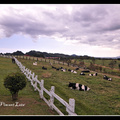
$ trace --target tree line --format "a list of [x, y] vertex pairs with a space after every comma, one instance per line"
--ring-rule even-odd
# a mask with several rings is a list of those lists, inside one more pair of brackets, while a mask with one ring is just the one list
[[[73, 55], [69, 55], [57, 53], [51, 53], [43, 52], [32, 50], [30, 51], [25, 53], [25, 55], [22, 51], [18, 51], [11, 53], [4, 53], [6, 54], [0, 53], [0, 54], [5, 55], [11, 55], [26, 56], [40, 57], [44, 58], [49, 57], [58, 57], [58, 60], [63, 62], [64, 65], [64, 62], [68, 64], [68, 67], [71, 63], [73, 66], [78, 66], [84, 68], [86, 68], [86, 66], [84, 62], [85, 58], [87, 60], [92, 60], [92, 61], [89, 66], [89, 69], [93, 70], [98, 69], [96, 70], [102, 71], [102, 68], [100, 66], [96, 66], [95, 63], [96, 60], [99, 59], [97, 60], [102, 60], [102, 64], [104, 67], [104, 60], [111, 60], [109, 64], [109, 67], [113, 69], [114, 67], [117, 63], [116, 59], [108, 58], [98, 58], [85, 55], [83, 56], [78, 56], [74, 54]], [[80, 62], [78, 63], [76, 62], [77, 60], [78, 58]], [[118, 64], [119, 69], [120, 71], [120, 64]], [[120, 58], [117, 58], [117, 60], [120, 60]], [[74, 62], [71, 61], [74, 59]]]

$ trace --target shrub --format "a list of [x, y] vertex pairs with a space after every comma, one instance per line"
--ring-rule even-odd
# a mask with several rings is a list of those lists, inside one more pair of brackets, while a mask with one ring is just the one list
[[22, 90], [26, 85], [26, 78], [24, 74], [18, 72], [16, 73], [11, 73], [7, 76], [6, 77], [4, 80], [4, 85], [7, 89], [8, 88], [12, 95], [12, 99], [15, 100], [18, 98], [18, 94], [19, 90]]

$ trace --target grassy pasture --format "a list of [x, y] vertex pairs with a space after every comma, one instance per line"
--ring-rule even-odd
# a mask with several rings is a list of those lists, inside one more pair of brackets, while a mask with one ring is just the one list
[[[32, 87], [28, 81], [27, 84], [27, 85], [23, 90], [19, 91], [18, 100], [14, 101], [12, 101], [11, 95], [8, 89], [5, 88], [3, 84], [4, 83], [4, 79], [9, 73], [14, 72], [20, 71], [17, 65], [12, 63], [11, 59], [9, 58], [4, 58], [0, 57], [0, 115], [57, 115], [57, 113], [56, 112], [51, 110], [43, 100], [41, 100], [37, 92], [34, 92], [33, 88]], [[15, 104], [15, 102], [19, 102], [21, 104], [25, 104], [25, 106], [23, 107], [4, 106], [1, 105], [1, 102], [4, 102], [6, 104]]]
[[[110, 67], [109, 64], [112, 60], [107, 59], [109, 60], [100, 60], [96, 59], [95, 62], [95, 64], [107, 67]], [[120, 60], [116, 60], [118, 59], [114, 60], [116, 61], [116, 63], [114, 67], [114, 69], [119, 69], [119, 66], [118, 65], [120, 64]], [[90, 59], [85, 59], [84, 61], [86, 65], [86, 66], [90, 65], [90, 62], [94, 62]], [[76, 62], [78, 65], [80, 61], [80, 59], [77, 59]], [[73, 58], [72, 63], [74, 63], [75, 59], [74, 60]]]
[[[93, 65], [96, 66], [102, 67], [102, 70], [100, 71], [101, 70], [96, 68], [96, 71], [99, 71], [106, 74], [112, 74], [110, 75], [120, 76], [120, 72], [119, 68], [120, 60], [108, 60], [110, 59], [106, 60], [99, 60], [97, 59], [95, 60]], [[84, 62], [87, 68], [91, 69], [90, 66], [91, 62], [92, 63], [94, 62], [90, 59], [85, 59], [81, 61], [85, 61]], [[116, 61], [116, 63], [112, 69], [109, 65], [109, 63], [113, 61]], [[76, 62], [77, 65], [78, 63], [78, 66], [81, 60], [79, 59], [76, 60], [77, 59], [73, 59], [72, 62], [73, 64], [75, 60]]]
[[[75, 112], [79, 115], [119, 115], [120, 113], [120, 94], [119, 96], [120, 90], [120, 78], [112, 76], [113, 81], [107, 81], [103, 79], [103, 75], [100, 73], [98, 73], [98, 76], [88, 76], [88, 74], [87, 72], [85, 76], [81, 76], [78, 74], [82, 71], [80, 69], [77, 74], [71, 73], [67, 71], [68, 72], [57, 71], [54, 69], [52, 69], [51, 65], [47, 62], [42, 61], [38, 61], [38, 65], [34, 67], [32, 63], [36, 60], [32, 60], [18, 59], [22, 64], [31, 70], [37, 75], [39, 80], [44, 79], [44, 86], [49, 90], [51, 86], [55, 86], [55, 93], [56, 93], [67, 102], [68, 102], [69, 98], [74, 98], [75, 100]], [[70, 82], [75, 82], [83, 84], [91, 88], [91, 90], [89, 91], [84, 91], [70, 90], [68, 87], [68, 83]], [[67, 114], [63, 105], [61, 105], [56, 99], [55, 101], [55, 105], [65, 114]], [[75, 69], [76, 68], [65, 66], [67, 65], [53, 64], [53, 66], [57, 67], [61, 67], [61, 66], [65, 68]], [[47, 67], [47, 70], [42, 70], [42, 66]], [[45, 95], [49, 100], [49, 96], [45, 94]], [[90, 72], [93, 73], [95, 72]]]
[[[115, 59], [116, 63], [113, 68], [110, 68], [109, 63], [113, 60], [100, 60], [96, 59], [94, 64], [92, 65], [97, 66], [99, 66], [100, 67], [101, 65], [102, 69], [101, 71], [99, 70], [101, 69], [96, 69], [97, 72], [103, 72], [102, 73], [111, 75], [118, 76], [120, 77], [120, 72], [119, 68], [120, 60], [116, 60]], [[90, 67], [91, 62], [92, 63], [94, 62], [90, 59], [85, 59], [81, 61], [84, 61], [84, 63], [88, 69], [92, 69]], [[73, 59], [72, 62], [73, 64], [75, 60], [76, 61], [76, 63], [78, 66], [81, 60], [79, 59], [76, 60], [77, 59]]]

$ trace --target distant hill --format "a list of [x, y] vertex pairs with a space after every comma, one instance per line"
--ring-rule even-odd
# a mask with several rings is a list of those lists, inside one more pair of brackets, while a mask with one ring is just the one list
[[17, 52], [13, 52], [12, 55], [24, 55], [24, 53], [20, 51], [15, 51]]
[[43, 52], [32, 50], [28, 52], [26, 52], [26, 56], [27, 55], [38, 57], [69, 57], [69, 55], [62, 54], [58, 53], [51, 53]]
[[27, 55], [37, 57], [44, 57], [44, 54], [43, 53], [39, 51], [32, 50], [28, 52], [27, 51], [25, 55]]
[[15, 51], [17, 52], [9, 53], [5, 53], [5, 55], [24, 55], [24, 53], [20, 51]]
[[[11, 53], [5, 53], [5, 55], [26, 55], [37, 57], [70, 57], [70, 55], [67, 55], [59, 53], [51, 53], [43, 52], [32, 50], [28, 52], [27, 52], [24, 54], [23, 52], [19, 51], [18, 51]], [[2, 52], [1, 54], [3, 54]]]
[[76, 54], [72, 54], [71, 56], [76, 57], [77, 55]]
[[[75, 55], [77, 54], [68, 55], [60, 53], [51, 53], [43, 52], [32, 50], [30, 51], [25, 53], [25, 54], [21, 51], [17, 51], [12, 53], [5, 53], [5, 55], [26, 55], [37, 57], [45, 57], [43, 58], [48, 57], [54, 57], [69, 58], [75, 58], [78, 59], [76, 58], [81, 59], [120, 59], [120, 56], [114, 57], [92, 57], [87, 55], [81, 56]], [[3, 54], [2, 52], [1, 54]]]

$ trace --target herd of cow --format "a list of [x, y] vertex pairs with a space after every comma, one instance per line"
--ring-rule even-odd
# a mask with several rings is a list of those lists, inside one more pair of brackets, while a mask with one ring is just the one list
[[[72, 83], [70, 81], [68, 87], [70, 87], [70, 89], [74, 89], [82, 91], [88, 91], [91, 89], [89, 87], [78, 83]], [[75, 73], [76, 75], [77, 71], [78, 70], [80, 69], [78, 68], [77, 68], [74, 70], [68, 69], [61, 67], [58, 68], [54, 66], [50, 63], [51, 67], [57, 71], [61, 71], [65, 72], [69, 71], [67, 72]], [[80, 75], [87, 75], [84, 73], [88, 73], [91, 71], [87, 70], [83, 70], [85, 71], [81, 71]], [[103, 79], [110, 81], [112, 81], [112, 78], [110, 78], [105, 75], [104, 74]], [[88, 74], [88, 76], [96, 76], [99, 74], [97, 72], [93, 74]], [[42, 68], [43, 70], [47, 70], [47, 68], [43, 66]], [[33, 65], [37, 65], [37, 63], [33, 63]]]
[[[84, 85], [78, 83], [71, 83], [70, 81], [68, 87], [70, 87], [70, 89], [76, 89], [81, 91], [89, 91], [90, 89], [90, 88]], [[56, 69], [56, 71], [63, 71], [63, 72], [67, 72], [68, 70], [69, 72], [74, 73], [76, 74], [78, 69], [79, 70], [79, 68], [76, 68], [75, 70], [67, 69], [66, 68], [65, 69], [62, 67], [57, 68], [53, 66], [53, 67], [51, 63], [50, 64], [53, 69]], [[81, 71], [80, 75], [86, 75], [85, 73], [89, 73], [90, 71], [88, 70]], [[105, 75], [103, 76], [103, 79], [108, 80], [108, 81], [112, 81], [112, 78], [110, 78]], [[88, 74], [88, 76], [97, 76], [99, 74], [97, 72], [93, 74]], [[43, 70], [47, 70], [47, 68], [45, 67], [44, 66], [42, 67]], [[15, 61], [14, 58], [12, 58], [12, 63], [15, 63]], [[33, 65], [37, 65], [37, 62], [34, 62]], [[76, 70], [76, 71], [75, 71]]]

